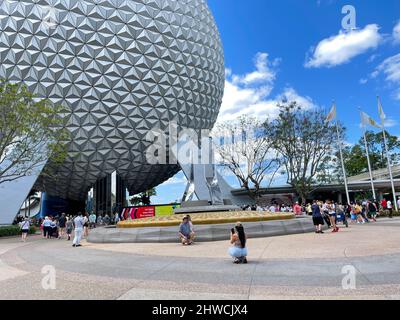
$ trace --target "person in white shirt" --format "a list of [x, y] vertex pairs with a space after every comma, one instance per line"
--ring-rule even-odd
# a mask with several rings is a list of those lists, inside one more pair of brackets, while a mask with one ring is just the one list
[[270, 212], [275, 213], [276, 211], [276, 209], [274, 205], [271, 205], [269, 209]]
[[73, 247], [79, 247], [81, 246], [80, 242], [82, 237], [83, 230], [85, 221], [83, 216], [82, 213], [78, 213], [78, 215], [73, 221], [74, 225], [75, 233], [73, 241]]
[[27, 236], [29, 232], [30, 228], [30, 222], [28, 218], [24, 218], [26, 219], [20, 223], [21, 233], [22, 231], [22, 236], [21, 240], [24, 242], [26, 242]]
[[42, 224], [43, 226], [43, 234], [44, 238], [50, 238], [51, 227], [51, 223], [52, 221], [48, 218], [50, 217], [46, 216]]
[[326, 208], [327, 208], [331, 224], [333, 228], [333, 231], [331, 232], [335, 233], [339, 231], [340, 229], [337, 227], [336, 222], [337, 219], [336, 206], [333, 202], [327, 202], [326, 204]]
[[391, 201], [389, 199], [387, 202], [387, 208], [389, 212], [389, 218], [392, 218], [393, 216], [393, 206]]

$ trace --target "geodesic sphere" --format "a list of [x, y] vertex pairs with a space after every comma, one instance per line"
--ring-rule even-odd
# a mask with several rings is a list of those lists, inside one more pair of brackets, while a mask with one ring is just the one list
[[67, 117], [67, 128], [71, 134], [68, 158], [59, 170], [58, 182], [41, 178], [41, 188], [53, 195], [76, 200], [84, 199], [89, 188], [100, 178], [116, 170], [127, 182], [132, 193], [144, 191], [166, 180], [178, 171], [180, 167], [173, 165], [147, 165], [143, 153], [148, 144], [144, 136], [153, 128], [167, 129], [169, 121], [175, 121], [180, 128], [211, 129], [215, 123], [222, 100], [225, 76], [222, 45], [214, 20], [205, 2], [201, 0], [4, 0], [0, 2], [0, 77], [13, 82], [23, 82], [39, 97], [50, 99], [54, 104], [63, 104], [69, 111]]

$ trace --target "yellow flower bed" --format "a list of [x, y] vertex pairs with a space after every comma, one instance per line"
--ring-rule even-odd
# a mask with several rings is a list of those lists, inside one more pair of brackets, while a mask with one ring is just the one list
[[[241, 222], [256, 222], [278, 220], [294, 219], [295, 215], [292, 213], [273, 213], [249, 211], [236, 211], [232, 212], [225, 212], [207, 213], [191, 214], [192, 221], [194, 225], [200, 225], [221, 224]], [[185, 214], [178, 214], [180, 215], [163, 216], [134, 220], [123, 221], [118, 223], [117, 228], [132, 228], [155, 227], [164, 227], [179, 226]]]

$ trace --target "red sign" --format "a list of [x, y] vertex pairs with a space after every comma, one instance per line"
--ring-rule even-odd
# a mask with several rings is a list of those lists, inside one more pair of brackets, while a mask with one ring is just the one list
[[146, 218], [155, 217], [155, 207], [153, 206], [149, 206], [147, 207], [141, 207], [137, 208], [136, 219], [141, 219]]
[[156, 208], [153, 206], [147, 206], [145, 207], [136, 207], [126, 208], [124, 209], [122, 214], [123, 220], [128, 220], [132, 219], [132, 220], [148, 218], [153, 217], [155, 217], [156, 213]]

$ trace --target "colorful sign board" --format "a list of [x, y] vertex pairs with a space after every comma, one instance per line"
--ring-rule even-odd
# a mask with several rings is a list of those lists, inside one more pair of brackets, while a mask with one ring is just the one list
[[157, 216], [169, 216], [174, 214], [174, 209], [179, 208], [181, 205], [158, 205], [156, 206], [146, 206], [132, 207], [124, 208], [121, 215], [122, 220], [133, 220], [140, 219], [149, 218]]

